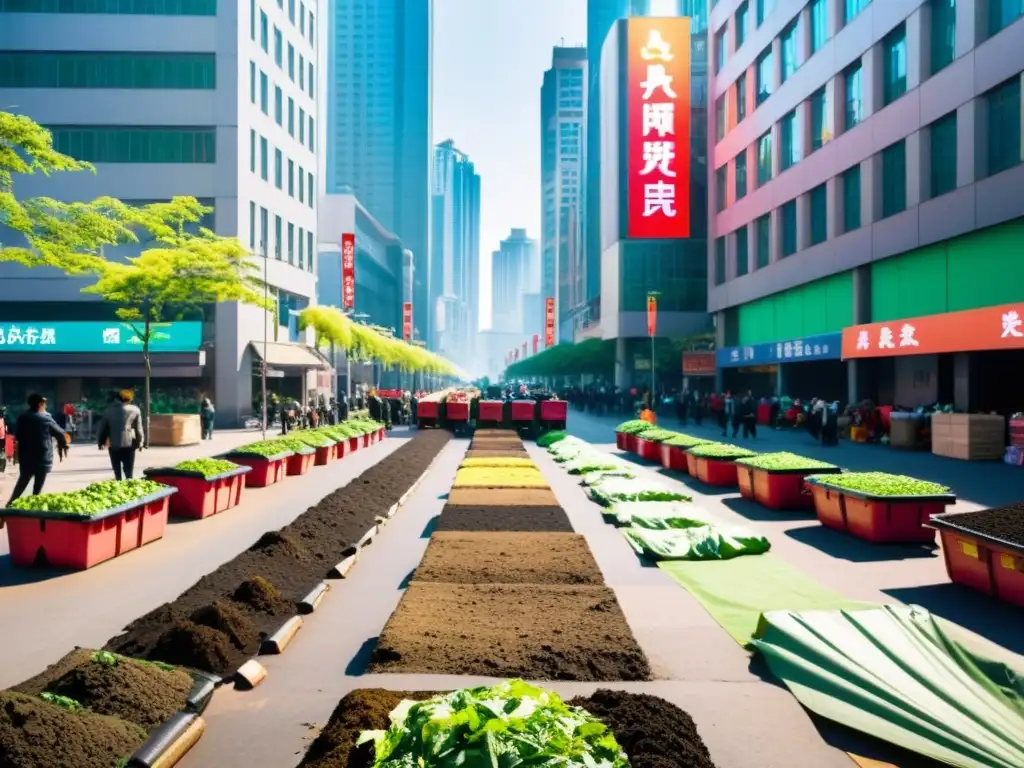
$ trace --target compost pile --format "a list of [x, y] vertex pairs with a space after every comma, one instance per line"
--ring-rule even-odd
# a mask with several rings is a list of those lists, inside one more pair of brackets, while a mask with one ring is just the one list
[[401, 498], [450, 439], [448, 432], [430, 431], [418, 435], [345, 486], [332, 493], [280, 530], [264, 534], [253, 546], [203, 578], [177, 598], [131, 623], [124, 633], [108, 641], [106, 649], [134, 657], [167, 662], [222, 675], [230, 673], [256, 653], [263, 638], [275, 631], [296, 612], [296, 603], [306, 596], [336, 563], [355, 550], [355, 543]]
[[943, 521], [978, 534], [1002, 540], [1010, 544], [1024, 546], [1024, 501], [1002, 507], [972, 512], [949, 514], [942, 516]]

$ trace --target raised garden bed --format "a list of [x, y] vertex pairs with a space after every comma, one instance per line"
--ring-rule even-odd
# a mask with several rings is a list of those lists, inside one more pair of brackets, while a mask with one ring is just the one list
[[935, 530], [926, 526], [932, 516], [943, 512], [946, 507], [955, 503], [956, 497], [945, 486], [908, 477], [878, 472], [811, 475], [804, 480], [812, 492], [817, 518], [824, 525], [873, 543], [934, 543]]
[[540, 402], [540, 421], [551, 428], [559, 429], [563, 429], [567, 421], [568, 407], [568, 403], [563, 400], [546, 400]]
[[647, 421], [638, 419], [634, 419], [622, 423], [616, 427], [616, 444], [618, 449], [626, 452], [637, 453], [638, 449], [638, 436], [642, 433], [655, 427]]
[[307, 474], [315, 464], [316, 456], [316, 451], [312, 448], [307, 448], [302, 450], [298, 450], [288, 457], [286, 463], [286, 476], [299, 476]]
[[678, 433], [660, 443], [660, 457], [663, 468], [689, 474], [689, 469], [686, 450], [694, 446], [706, 443], [711, 441]]
[[[169, 512], [169, 500], [177, 489], [145, 480], [97, 482], [80, 491], [25, 497], [18, 507], [0, 510], [0, 518], [6, 520], [11, 561], [17, 567], [46, 567], [83, 570], [143, 546], [163, 537]], [[39, 509], [27, 509], [29, 505], [43, 507]]]
[[580, 584], [603, 585], [603, 576], [583, 536], [565, 533], [527, 533], [443, 532], [434, 534], [414, 575], [414, 581], [459, 584]]
[[753, 500], [770, 509], [786, 510], [814, 509], [814, 498], [806, 489], [805, 478], [811, 475], [836, 474], [842, 471], [838, 466], [786, 452], [776, 452], [735, 460], [741, 494], [745, 498]]
[[480, 400], [478, 408], [478, 423], [494, 423], [499, 424], [504, 423], [505, 419], [504, 410], [504, 401]]
[[[691, 718], [687, 713], [665, 700], [648, 695], [598, 689], [592, 696], [575, 698], [565, 703], [584, 709], [607, 726], [634, 768], [714, 768], [714, 763]], [[327, 723], [310, 746], [299, 768], [372, 768], [375, 748], [371, 742], [356, 747], [359, 737], [365, 730], [387, 730], [392, 723], [390, 715], [403, 700], [421, 701], [434, 696], [434, 692], [407, 692], [376, 689], [359, 689], [349, 693], [339, 702]]]
[[468, 488], [453, 488], [449, 493], [447, 506], [494, 507], [521, 507], [536, 506], [555, 507], [559, 506], [555, 494], [548, 488], [541, 489], [535, 488], [508, 489]]
[[251, 471], [251, 467], [239, 465], [222, 459], [198, 459], [182, 462], [172, 467], [144, 469], [144, 473], [147, 478], [164, 485], [176, 488], [178, 492], [170, 497], [169, 512], [171, 516], [199, 519], [205, 518], [233, 507], [241, 502], [245, 485], [245, 475]]
[[932, 517], [929, 525], [939, 530], [947, 573], [951, 581], [993, 596], [1009, 603], [1024, 607], [1024, 503], [1020, 502], [1003, 507], [973, 512], [943, 514]]
[[355, 544], [414, 484], [451, 437], [446, 431], [422, 432], [348, 484], [329, 495], [279, 531], [266, 533], [250, 548], [201, 579], [179, 597], [132, 622], [123, 633], [109, 640], [104, 649], [139, 658], [164, 661], [222, 675], [232, 673], [259, 649], [262, 639], [276, 631], [297, 612], [296, 606], [343, 557], [356, 551]]
[[240, 465], [251, 467], [251, 471], [245, 475], [245, 483], [247, 487], [263, 488], [282, 481], [287, 475], [287, 459], [295, 453], [274, 440], [261, 441], [228, 452], [221, 457]]
[[[647, 660], [633, 636], [611, 589], [600, 586], [531, 585], [459, 585], [412, 582], [384, 628], [372, 655], [370, 673], [422, 673], [592, 681], [615, 680], [649, 680], [651, 675]], [[458, 633], [451, 632], [451, 616], [459, 616]]]
[[719, 487], [734, 487], [738, 485], [737, 466], [732, 462], [736, 459], [754, 456], [756, 452], [737, 446], [720, 443], [701, 443], [687, 449], [688, 472], [693, 477], [708, 485]]
[[564, 510], [555, 504], [548, 506], [468, 506], [464, 505], [456, 506], [449, 504], [444, 507], [435, 527], [435, 532], [457, 531], [472, 532], [547, 532], [570, 533], [574, 530]]
[[510, 418], [513, 423], [519, 423], [532, 422], [536, 419], [537, 403], [533, 400], [526, 399], [522, 400], [513, 400], [510, 405]]

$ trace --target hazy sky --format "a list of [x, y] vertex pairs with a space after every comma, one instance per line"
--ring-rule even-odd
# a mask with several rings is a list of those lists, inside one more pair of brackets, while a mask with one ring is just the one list
[[531, 237], [540, 238], [540, 90], [544, 71], [550, 67], [554, 45], [585, 45], [586, 0], [435, 0], [433, 127], [434, 143], [450, 138], [474, 162], [481, 179], [481, 325], [489, 327], [491, 308], [491, 254], [513, 227], [526, 227]]

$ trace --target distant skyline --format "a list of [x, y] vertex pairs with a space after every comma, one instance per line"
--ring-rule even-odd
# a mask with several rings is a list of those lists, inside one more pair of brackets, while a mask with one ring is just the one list
[[450, 138], [469, 156], [481, 178], [481, 220], [480, 319], [482, 327], [489, 327], [491, 315], [491, 255], [514, 228], [525, 228], [532, 239], [540, 237], [540, 90], [545, 70], [550, 67], [553, 46], [584, 45], [586, 30], [586, 0], [518, 0], [514, 3], [489, 3], [478, 0], [434, 0], [433, 138], [436, 143]]

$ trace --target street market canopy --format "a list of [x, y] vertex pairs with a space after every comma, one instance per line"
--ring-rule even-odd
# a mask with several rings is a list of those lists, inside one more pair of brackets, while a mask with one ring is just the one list
[[330, 369], [330, 363], [314, 349], [306, 345], [280, 342], [265, 342], [266, 352], [264, 357], [264, 341], [250, 341], [250, 345], [257, 358], [273, 368], [284, 369]]

